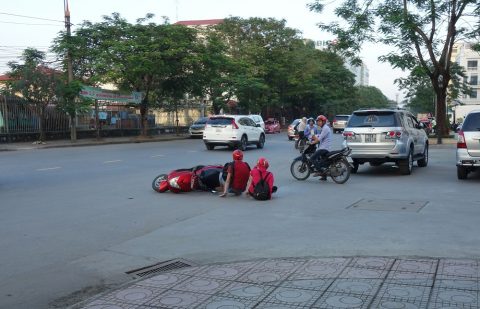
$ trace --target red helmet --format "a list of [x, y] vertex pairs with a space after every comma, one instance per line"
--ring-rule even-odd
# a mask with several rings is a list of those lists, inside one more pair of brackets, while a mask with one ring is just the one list
[[237, 149], [238, 150], [233, 151], [232, 155], [234, 160], [243, 160], [243, 153], [242, 151]]
[[265, 167], [263, 168], [268, 169], [269, 165], [269, 163], [266, 158], [262, 157], [260, 157], [257, 162], [257, 166], [260, 167]]
[[316, 121], [319, 121], [320, 120], [325, 123], [327, 122], [327, 118], [323, 115], [319, 115], [316, 119]]

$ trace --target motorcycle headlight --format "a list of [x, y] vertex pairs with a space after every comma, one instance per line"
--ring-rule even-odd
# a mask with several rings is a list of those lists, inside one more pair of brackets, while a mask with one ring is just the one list
[[169, 180], [169, 185], [173, 188], [180, 189], [180, 187], [177, 182], [179, 178], [179, 176], [176, 177]]

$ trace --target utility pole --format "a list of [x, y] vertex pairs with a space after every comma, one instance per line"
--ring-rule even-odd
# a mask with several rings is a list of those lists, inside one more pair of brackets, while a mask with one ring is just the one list
[[[65, 25], [67, 36], [68, 45], [67, 46], [67, 53], [66, 57], [67, 65], [67, 75], [69, 84], [73, 82], [73, 67], [71, 54], [70, 49], [71, 27], [70, 18], [70, 14], [68, 0], [64, 0], [64, 7]], [[74, 114], [70, 114], [70, 118], [71, 142], [75, 142], [77, 138], [76, 125], [77, 116], [75, 110]], [[76, 104], [73, 101], [72, 104]]]

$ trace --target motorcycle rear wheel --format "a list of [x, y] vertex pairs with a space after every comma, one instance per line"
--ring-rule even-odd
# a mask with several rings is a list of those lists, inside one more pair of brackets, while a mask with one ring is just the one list
[[339, 184], [343, 184], [349, 179], [350, 175], [350, 165], [347, 160], [343, 159], [341, 159], [331, 164], [329, 168], [330, 176], [335, 183]]
[[290, 169], [292, 175], [295, 179], [300, 180], [305, 180], [309, 177], [311, 172], [309, 167], [307, 163], [302, 161], [301, 159], [297, 159], [292, 162]]
[[160, 188], [160, 183], [163, 181], [167, 180], [168, 176], [167, 174], [161, 174], [154, 178], [153, 182], [152, 183], [152, 189], [157, 192], [161, 192], [159, 188]]

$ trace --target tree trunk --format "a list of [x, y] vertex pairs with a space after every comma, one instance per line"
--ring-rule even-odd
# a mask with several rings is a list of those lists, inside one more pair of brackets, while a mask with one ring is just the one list
[[74, 115], [70, 115], [70, 128], [71, 142], [76, 142], [77, 138], [76, 125], [76, 116]]
[[147, 120], [147, 115], [148, 109], [147, 102], [143, 101], [140, 109], [141, 117], [141, 135], [142, 137], [146, 137], [147, 135], [147, 125], [148, 127]]
[[436, 92], [437, 98], [437, 103], [436, 124], [437, 144], [443, 144], [442, 139], [443, 135], [445, 135], [448, 129], [446, 125], [446, 117], [447, 119], [446, 110], [446, 94], [441, 87], [437, 93]]

